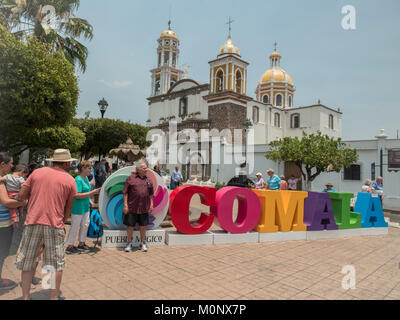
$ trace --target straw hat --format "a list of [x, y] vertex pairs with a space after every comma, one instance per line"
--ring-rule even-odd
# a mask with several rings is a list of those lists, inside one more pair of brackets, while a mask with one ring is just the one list
[[274, 170], [270, 168], [270, 169], [267, 170], [267, 173], [271, 172], [274, 173]]
[[46, 159], [46, 161], [57, 162], [71, 162], [79, 160], [77, 159], [72, 158], [69, 150], [67, 149], [56, 149], [55, 151], [54, 149], [53, 157], [48, 159]]

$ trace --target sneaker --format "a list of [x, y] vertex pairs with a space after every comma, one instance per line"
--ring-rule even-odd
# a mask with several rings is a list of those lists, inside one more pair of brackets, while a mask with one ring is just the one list
[[142, 245], [140, 246], [142, 251], [145, 252], [147, 252], [148, 248], [147, 250], [147, 244], [146, 243], [142, 243], [144, 244], [140, 244]]
[[131, 252], [132, 250], [132, 244], [130, 243], [126, 246], [125, 251], [126, 252]]
[[65, 251], [65, 253], [70, 255], [71, 254], [79, 254], [82, 252], [75, 247], [70, 247], [72, 248], [67, 248]]
[[1, 279], [0, 282], [0, 289], [9, 290], [14, 289], [18, 284], [10, 280], [5, 279]]
[[87, 252], [91, 251], [91, 247], [90, 249], [86, 244], [82, 246], [78, 246], [77, 249], [82, 252]]

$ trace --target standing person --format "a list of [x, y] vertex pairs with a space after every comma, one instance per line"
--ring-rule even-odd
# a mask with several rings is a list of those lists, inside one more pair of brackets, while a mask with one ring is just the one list
[[273, 169], [269, 169], [267, 172], [268, 176], [267, 181], [269, 191], [270, 190], [279, 190], [281, 182], [281, 180], [278, 176], [274, 174], [274, 170]]
[[285, 176], [281, 175], [280, 178], [281, 179], [280, 190], [288, 190], [288, 184], [285, 180]]
[[101, 188], [105, 181], [107, 176], [106, 166], [105, 165], [106, 161], [105, 159], [101, 159], [103, 160], [99, 163], [98, 164], [95, 170], [96, 189], [99, 188]]
[[372, 187], [374, 189], [377, 194], [378, 192], [381, 202], [383, 201], [383, 178], [382, 176], [378, 176], [375, 182], [373, 182]]
[[[18, 228], [18, 222], [12, 220], [10, 215], [9, 208], [17, 208], [24, 205], [23, 202], [12, 199], [9, 198], [5, 185], [4, 179], [0, 179], [0, 289], [14, 289], [17, 285], [15, 282], [2, 278], [2, 271], [3, 265], [5, 260], [9, 254], [10, 249], [12, 241], [13, 231]], [[0, 178], [9, 173], [13, 165], [13, 160], [12, 156], [8, 153], [4, 152], [0, 152]]]
[[161, 176], [161, 171], [159, 167], [160, 166], [156, 164], [153, 169], [153, 171], [155, 171], [161, 178], [162, 174]]
[[126, 253], [132, 251], [133, 242], [132, 241], [134, 228], [138, 222], [139, 223], [141, 240], [140, 245], [140, 249], [145, 252], [147, 251], [146, 236], [146, 228], [149, 223], [149, 215], [153, 210], [153, 202], [154, 188], [152, 183], [148, 177], [146, 176], [147, 166], [144, 162], [139, 162], [136, 167], [136, 173], [132, 173], [126, 181], [123, 191], [123, 221], [127, 228], [128, 243], [125, 249]]
[[299, 179], [294, 177], [296, 176], [293, 174], [291, 174], [290, 177], [287, 182], [288, 182], [288, 190], [297, 190], [297, 186]]
[[[90, 251], [90, 248], [86, 244], [87, 233], [90, 222], [90, 206], [95, 206], [90, 197], [99, 193], [100, 189], [91, 190], [91, 186], [88, 177], [90, 174], [92, 166], [90, 161], [82, 161], [78, 166], [79, 174], [75, 179], [78, 194], [75, 198], [72, 210], [71, 219], [71, 226], [66, 243], [67, 245], [66, 254], [78, 254], [83, 251]], [[79, 228], [79, 242], [78, 247], [74, 247], [74, 243], [78, 232]]]
[[323, 191], [324, 192], [335, 192], [335, 189], [333, 189], [333, 184], [329, 183], [325, 185], [327, 186], [326, 187]]
[[264, 189], [265, 187], [265, 182], [262, 177], [262, 173], [258, 172], [256, 175], [257, 180], [254, 186], [256, 190], [257, 189]]
[[171, 177], [171, 181], [170, 186], [171, 190], [173, 190], [180, 185], [181, 180], [183, 179], [182, 174], [179, 170], [179, 168], [180, 167], [176, 166], [174, 171], [172, 173]]
[[16, 266], [21, 272], [23, 299], [28, 300], [30, 295], [31, 283], [34, 274], [34, 270], [36, 259], [39, 255], [40, 249], [44, 247], [43, 258], [43, 265], [52, 268], [51, 272], [55, 272], [55, 289], [52, 289], [50, 299], [54, 300], [58, 299], [62, 278], [62, 273], [65, 266], [65, 253], [64, 246], [65, 232], [64, 223], [70, 216], [77, 190], [74, 178], [68, 174], [71, 162], [77, 161], [71, 157], [69, 150], [63, 149], [58, 149], [54, 151], [53, 158], [45, 160], [52, 162], [52, 166], [35, 170], [22, 187], [18, 197], [23, 200], [30, 199], [21, 242], [17, 253], [16, 262]]
[[[18, 164], [13, 170], [13, 174], [9, 174], [4, 177], [7, 191], [10, 198], [15, 199], [19, 193], [21, 186], [25, 183], [25, 179], [29, 173], [29, 169], [26, 165], [22, 164]], [[18, 209], [9, 208], [10, 215], [12, 220], [15, 221], [22, 220], [22, 213], [23, 207], [16, 208]], [[19, 212], [19, 220], [18, 219], [18, 210]]]
[[372, 186], [372, 181], [369, 179], [367, 179], [364, 183], [364, 184], [361, 188], [361, 192], [368, 193], [375, 193], [375, 191], [372, 187], [371, 184]]

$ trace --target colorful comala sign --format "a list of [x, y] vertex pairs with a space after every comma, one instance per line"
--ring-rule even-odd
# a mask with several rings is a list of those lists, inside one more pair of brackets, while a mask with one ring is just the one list
[[[350, 201], [354, 194], [349, 193], [331, 193], [291, 191], [254, 190], [236, 187], [226, 187], [217, 191], [215, 188], [186, 185], [178, 187], [168, 197], [168, 191], [161, 177], [152, 170], [148, 170], [147, 176], [153, 183], [155, 192], [154, 199], [154, 209], [151, 215], [149, 229], [156, 229], [166, 217], [168, 210], [173, 224], [180, 233], [193, 235], [202, 234], [209, 230], [213, 223], [218, 224], [225, 231], [234, 234], [239, 234], [254, 231], [261, 233], [331, 230], [336, 230], [357, 228], [388, 227], [384, 219], [382, 207], [380, 200], [375, 194], [363, 193], [358, 194], [354, 212], [350, 211]], [[122, 221], [123, 197], [122, 193], [126, 180], [135, 167], [126, 167], [116, 172], [106, 180], [100, 193], [99, 202], [99, 208], [104, 222], [110, 230], [122, 230], [126, 228]], [[210, 207], [210, 214], [202, 213], [196, 224], [191, 224], [189, 218], [189, 208], [191, 199], [195, 194], [199, 194], [202, 204]], [[233, 220], [233, 207], [236, 198], [238, 203], [237, 219]]]
[[[354, 212], [350, 211], [350, 200], [354, 194], [346, 193], [332, 193], [288, 191], [254, 190], [235, 187], [226, 187], [216, 191], [215, 188], [184, 185], [175, 189], [170, 195], [169, 214], [176, 229], [180, 232], [186, 234], [201, 234], [207, 231], [215, 221], [221, 228], [230, 233], [245, 233], [253, 230], [262, 233], [301, 231], [334, 230], [355, 228], [388, 227], [384, 219], [382, 207], [379, 198], [370, 193], [359, 193], [357, 199]], [[203, 213], [195, 224], [190, 224], [189, 217], [189, 207], [191, 199], [195, 194], [199, 194], [202, 204], [210, 207], [210, 214]], [[235, 199], [239, 200], [237, 218], [233, 221], [232, 213]]]

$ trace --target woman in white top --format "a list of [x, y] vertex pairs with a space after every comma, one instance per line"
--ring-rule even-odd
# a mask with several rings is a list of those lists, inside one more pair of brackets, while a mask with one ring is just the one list
[[262, 177], [262, 175], [260, 172], [256, 174], [257, 180], [257, 182], [255, 184], [255, 189], [265, 189], [265, 182]]
[[294, 174], [291, 174], [290, 177], [287, 182], [288, 182], [288, 190], [297, 190], [297, 184], [299, 180], [298, 178], [295, 178]]

